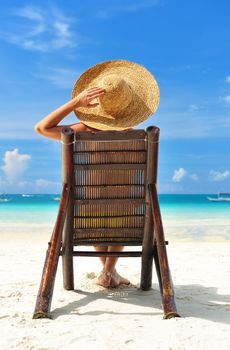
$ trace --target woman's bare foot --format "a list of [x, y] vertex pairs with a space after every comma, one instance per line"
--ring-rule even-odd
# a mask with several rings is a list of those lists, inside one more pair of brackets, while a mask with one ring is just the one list
[[96, 284], [101, 286], [105, 288], [111, 287], [110, 286], [111, 282], [112, 274], [104, 271], [101, 271], [101, 272], [96, 280]]
[[115, 269], [111, 276], [110, 286], [113, 288], [115, 288], [123, 284], [128, 285], [130, 284], [130, 281], [127, 279], [118, 274], [118, 273]]

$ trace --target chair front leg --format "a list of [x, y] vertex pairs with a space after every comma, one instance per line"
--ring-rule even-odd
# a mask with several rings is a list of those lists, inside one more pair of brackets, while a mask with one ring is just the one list
[[43, 270], [40, 286], [37, 298], [34, 312], [33, 317], [34, 319], [41, 318], [50, 318], [50, 310], [53, 293], [55, 279], [58, 263], [59, 256], [61, 245], [61, 236], [65, 219], [68, 202], [69, 200], [70, 188], [66, 183], [63, 187], [61, 199], [58, 213], [54, 229], [49, 243]]

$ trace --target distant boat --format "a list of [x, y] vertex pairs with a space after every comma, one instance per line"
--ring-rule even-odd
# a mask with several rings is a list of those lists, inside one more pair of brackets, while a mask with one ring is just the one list
[[210, 201], [217, 202], [230, 202], [230, 193], [227, 193], [222, 192], [218, 193], [216, 197], [208, 197], [206, 198]]
[[0, 202], [9, 202], [9, 199], [5, 198], [0, 198]]

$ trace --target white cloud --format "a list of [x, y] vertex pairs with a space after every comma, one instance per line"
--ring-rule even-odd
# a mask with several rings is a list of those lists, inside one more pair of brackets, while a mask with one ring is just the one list
[[218, 182], [219, 181], [223, 181], [230, 177], [230, 171], [226, 170], [222, 172], [221, 171], [217, 171], [211, 170], [209, 174], [210, 174], [211, 180], [214, 181]]
[[230, 104], [230, 95], [226, 95], [228, 96], [221, 97], [221, 100], [229, 104]]
[[61, 49], [72, 48], [77, 46], [76, 39], [77, 35], [73, 32], [71, 27], [73, 20], [70, 18], [65, 16], [55, 9], [51, 7], [44, 9], [33, 6], [27, 6], [20, 8], [12, 10], [12, 15], [19, 18], [23, 17], [24, 21], [22, 26], [16, 27], [16, 25], [12, 27], [11, 31], [2, 33], [4, 34], [3, 38], [9, 42], [19, 46], [27, 50], [35, 51], [48, 52]]
[[230, 76], [227, 76], [226, 78], [226, 82], [229, 83], [230, 83]]
[[55, 182], [48, 180], [40, 178], [40, 179], [35, 180], [35, 186], [40, 189], [45, 189], [49, 187], [58, 186], [60, 186], [60, 183], [59, 182]]
[[173, 182], [179, 182], [186, 176], [187, 172], [184, 168], [180, 168], [176, 170], [174, 170], [174, 173], [172, 179]]
[[20, 154], [17, 148], [12, 151], [6, 151], [3, 158], [4, 165], [1, 168], [4, 172], [6, 176], [8, 182], [11, 184], [19, 180], [27, 168], [28, 166], [28, 161], [30, 160], [31, 156], [27, 154]]
[[198, 105], [192, 104], [191, 105], [190, 104], [188, 108], [189, 112], [191, 112], [196, 111], [200, 109], [200, 107]]
[[200, 180], [199, 179], [199, 178], [197, 174], [193, 173], [194, 174], [189, 174], [190, 179], [194, 181]]
[[190, 179], [194, 181], [198, 181], [199, 179], [198, 175], [195, 173], [188, 173], [188, 171], [181, 167], [182, 168], [176, 169], [175, 169], [172, 177], [172, 181], [176, 183], [177, 183], [181, 182], [184, 178], [186, 176], [190, 178]]
[[139, 1], [135, 3], [133, 0], [126, 0], [126, 4], [122, 1], [118, 4], [116, 0], [116, 5], [106, 8], [102, 9], [97, 12], [97, 17], [102, 18], [107, 18], [117, 13], [124, 12], [136, 12], [146, 8], [149, 8], [154, 7], [160, 4], [160, 0], [159, 0]]
[[54, 22], [53, 27], [57, 30], [57, 34], [63, 37], [67, 37], [66, 38], [71, 36], [70, 31], [70, 25], [69, 23], [59, 22]]
[[33, 20], [37, 21], [42, 22], [44, 14], [44, 12], [40, 9], [36, 7], [34, 7], [26, 6], [26, 7], [19, 9], [20, 8], [12, 10], [12, 14], [29, 19], [29, 20]]

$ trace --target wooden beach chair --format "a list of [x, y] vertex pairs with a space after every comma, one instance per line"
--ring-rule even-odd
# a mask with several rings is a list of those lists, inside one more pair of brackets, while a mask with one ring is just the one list
[[[152, 264], [154, 260], [158, 278], [164, 315], [164, 319], [179, 316], [176, 309], [173, 286], [170, 275], [163, 229], [157, 192], [157, 182], [159, 131], [157, 127], [150, 126], [145, 130], [114, 131], [86, 132], [75, 133], [69, 128], [63, 128], [62, 133], [63, 175], [63, 188], [56, 223], [48, 247], [40, 287], [38, 294], [33, 318], [39, 318], [50, 317], [50, 310], [55, 278], [59, 257], [62, 256], [64, 289], [74, 290], [73, 256], [100, 256], [141, 257], [142, 262], [140, 288], [145, 291], [150, 289], [152, 284]], [[103, 252], [75, 250], [76, 246], [100, 246], [98, 245], [110, 246], [114, 245], [133, 246], [140, 246], [139, 250], [107, 253]]]

